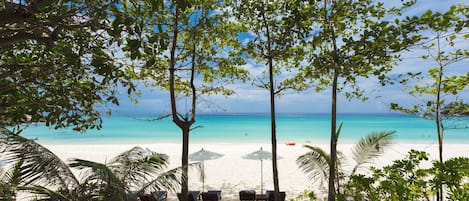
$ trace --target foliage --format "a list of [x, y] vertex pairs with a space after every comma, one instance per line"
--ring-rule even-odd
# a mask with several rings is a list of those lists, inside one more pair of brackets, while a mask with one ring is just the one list
[[469, 116], [469, 104], [465, 103], [462, 99], [459, 99], [455, 101], [449, 103], [443, 107], [441, 113], [445, 116]]
[[382, 169], [372, 168], [373, 172], [372, 176], [358, 175], [351, 176], [349, 180], [344, 186], [344, 193], [340, 195], [343, 199], [364, 200], [430, 200], [436, 193], [441, 184], [446, 184], [446, 193], [448, 200], [466, 200], [468, 195], [467, 191], [468, 187], [467, 179], [469, 179], [469, 158], [465, 157], [452, 158], [442, 163], [435, 160], [430, 168], [422, 168], [421, 164], [428, 160], [428, 154], [422, 151], [410, 150], [405, 159], [395, 161], [390, 165], [383, 167]]
[[[122, 5], [113, 6], [112, 11], [116, 17], [112, 25], [118, 30], [123, 30], [126, 34], [123, 42], [123, 49], [139, 68], [134, 74], [135, 78], [141, 79], [154, 86], [169, 91], [171, 103], [171, 113], [173, 121], [182, 131], [182, 157], [181, 162], [183, 170], [183, 181], [181, 190], [184, 195], [188, 192], [188, 181], [187, 176], [189, 134], [196, 120], [197, 107], [201, 96], [219, 94], [227, 96], [234, 92], [227, 87], [238, 79], [246, 81], [248, 72], [244, 69], [238, 67], [245, 63], [239, 50], [240, 45], [237, 39], [239, 27], [236, 23], [230, 20], [224, 7], [224, 2], [210, 0], [196, 1], [168, 1], [154, 0], [141, 2], [131, 1], [124, 1]], [[186, 104], [184, 115], [178, 105], [182, 102]], [[191, 104], [188, 108], [185, 101], [177, 101], [182, 97]]]
[[[425, 152], [415, 151], [410, 151], [408, 158], [401, 160], [394, 161], [392, 165], [384, 167], [383, 170], [375, 170], [375, 176], [379, 182], [381, 194], [384, 194], [386, 199], [393, 200], [419, 200], [428, 199], [429, 195], [435, 193], [427, 184], [429, 183], [428, 176], [428, 172], [419, 168], [420, 163], [425, 160], [428, 160], [428, 156]], [[384, 180], [379, 180], [379, 177], [384, 177]]]
[[316, 194], [312, 191], [305, 190], [305, 191], [295, 197], [296, 198], [291, 199], [291, 201], [307, 201], [305, 200], [313, 201], [317, 199], [317, 198]]
[[[401, 20], [401, 13], [407, 8], [412, 6], [414, 2], [404, 2], [402, 7], [385, 8], [382, 2], [341, 0], [328, 3], [319, 1], [314, 6], [319, 9], [310, 9], [309, 13], [315, 30], [311, 30], [311, 40], [308, 47], [310, 60], [310, 64], [304, 67], [302, 76], [316, 83], [316, 89], [322, 91], [331, 87], [333, 80], [333, 70], [337, 69], [339, 74], [338, 91], [345, 92], [346, 98], [359, 98], [363, 100], [367, 99], [359, 85], [359, 78], [377, 78], [383, 85], [390, 81], [385, 75], [390, 71], [395, 63], [400, 57], [399, 52], [420, 40], [421, 36], [413, 33], [418, 32], [418, 27], [412, 26], [416, 17], [407, 17]], [[398, 19], [393, 21], [388, 19]]]
[[134, 91], [134, 87], [122, 66], [113, 54], [113, 44], [115, 40], [107, 34], [112, 30], [109, 22], [110, 16], [107, 9], [116, 1], [91, 1], [75, 0], [63, 1], [48, 0], [44, 1], [2, 1], [5, 5], [0, 11], [0, 93], [0, 128], [11, 126], [16, 126], [22, 123], [43, 122], [48, 126], [59, 128], [72, 126], [75, 131], [83, 131], [90, 128], [101, 128], [101, 110], [96, 108], [108, 102], [118, 104], [116, 90], [118, 86], [125, 86], [130, 94]]
[[[390, 80], [385, 76], [392, 68], [396, 61], [400, 58], [398, 53], [418, 41], [421, 36], [411, 34], [418, 30], [412, 25], [411, 17], [399, 21], [402, 10], [413, 5], [414, 1], [403, 2], [402, 7], [396, 8], [385, 8], [383, 3], [370, 0], [361, 1], [347, 0], [339, 0], [337, 1], [309, 1], [312, 5], [299, 8], [307, 17], [306, 23], [310, 29], [306, 31], [308, 40], [305, 50], [308, 54], [307, 64], [300, 70], [299, 79], [310, 81], [316, 85], [316, 90], [322, 91], [331, 89], [331, 140], [330, 151], [331, 155], [329, 179], [329, 201], [335, 200], [334, 180], [335, 162], [337, 158], [337, 135], [336, 131], [337, 107], [337, 92], [344, 92], [348, 99], [359, 98], [366, 101], [365, 92], [359, 85], [360, 78], [376, 78], [383, 86]], [[390, 19], [395, 19], [399, 20], [390, 21]]]
[[[134, 78], [147, 80], [151, 85], [166, 90], [170, 90], [168, 69], [174, 64], [175, 78], [175, 93], [191, 98], [192, 94], [191, 78], [193, 72], [196, 77], [194, 82], [198, 95], [211, 95], [215, 94], [230, 95], [234, 92], [225, 85], [232, 83], [237, 79], [246, 80], [248, 71], [237, 67], [245, 63], [237, 50], [240, 46], [237, 37], [239, 26], [235, 23], [229, 20], [222, 3], [210, 0], [195, 2], [167, 2], [154, 0], [137, 3], [132, 1], [125, 1], [123, 5], [113, 6], [112, 11], [116, 17], [113, 22], [115, 29], [121, 30], [127, 34], [121, 42], [124, 50], [130, 58], [136, 61], [137, 70]], [[168, 54], [173, 51], [175, 55]]]
[[18, 161], [17, 163], [11, 164], [14, 166], [11, 168], [9, 168], [6, 163], [2, 162], [0, 165], [0, 198], [6, 200], [11, 200], [15, 199], [16, 192], [16, 187], [19, 185], [21, 173], [19, 168], [22, 164], [22, 161]]
[[[408, 90], [409, 94], [420, 98], [421, 103], [410, 106], [404, 106], [397, 103], [391, 103], [391, 109], [418, 116], [438, 121], [444, 125], [442, 112], [452, 115], [450, 110], [446, 110], [459, 102], [456, 102], [447, 104], [448, 108], [441, 110], [446, 103], [447, 97], [459, 97], [456, 95], [469, 87], [469, 73], [455, 74], [452, 75], [446, 72], [448, 68], [456, 67], [454, 63], [467, 59], [469, 55], [469, 50], [460, 47], [456, 44], [465, 42], [468, 38], [467, 31], [467, 11], [468, 7], [463, 4], [458, 5], [453, 5], [447, 12], [443, 13], [428, 11], [418, 18], [415, 22], [417, 26], [421, 26], [435, 34], [426, 38], [421, 48], [428, 53], [421, 56], [423, 60], [431, 60], [437, 63], [436, 67], [428, 68], [426, 77], [433, 79], [431, 82], [426, 81], [420, 72], [416, 73], [410, 72], [400, 76], [402, 80], [399, 82], [411, 85]], [[411, 77], [412, 82], [408, 81]], [[443, 125], [436, 127], [443, 127]]]
[[290, 78], [283, 78], [279, 81], [278, 75], [282, 74], [286, 77], [285, 74], [292, 71], [294, 67], [298, 66], [303, 59], [303, 55], [298, 49], [298, 43], [303, 41], [301, 32], [303, 27], [299, 26], [301, 20], [304, 16], [299, 13], [297, 7], [308, 4], [301, 1], [292, 0], [288, 1], [267, 1], [233, 0], [230, 5], [233, 7], [233, 14], [236, 18], [245, 28], [249, 35], [246, 39], [245, 52], [255, 60], [266, 64], [266, 72], [268, 79], [267, 84], [262, 78], [258, 78], [261, 83], [258, 86], [269, 90], [270, 100], [271, 126], [272, 164], [274, 193], [277, 201], [279, 198], [279, 183], [277, 163], [277, 144], [275, 95], [279, 96], [287, 89], [303, 90], [307, 88], [303, 81]]
[[272, 67], [272, 72], [275, 78], [272, 88], [270, 85], [271, 80], [265, 80], [261, 77], [258, 77], [255, 84], [259, 87], [274, 91], [275, 95], [279, 96], [283, 94], [288, 90], [302, 91], [310, 87], [298, 77], [290, 76], [296, 74], [297, 69], [305, 58], [304, 43], [307, 39], [304, 33], [308, 31], [308, 24], [306, 24], [308, 17], [301, 8], [310, 7], [308, 2], [292, 0], [286, 1], [259, 1], [233, 0], [231, 4], [233, 8], [233, 14], [236, 18], [243, 25], [245, 33], [244, 44], [245, 52], [249, 57], [246, 59], [253, 59], [258, 62], [265, 63], [265, 69], [263, 74], [268, 78], [270, 64]]
[[[382, 132], [373, 132], [362, 138], [359, 141], [352, 150], [353, 158], [355, 164], [348, 175], [342, 167], [344, 157], [342, 153], [338, 152], [339, 157], [337, 163], [338, 168], [336, 174], [338, 179], [342, 179], [342, 181], [346, 181], [347, 177], [353, 178], [358, 176], [356, 174], [359, 169], [365, 164], [370, 163], [375, 159], [381, 155], [384, 148], [390, 145], [395, 132], [393, 131], [386, 131]], [[304, 146], [311, 151], [298, 157], [297, 162], [298, 166], [307, 174], [312, 181], [321, 181], [321, 186], [329, 177], [329, 172], [330, 156], [323, 150], [321, 148], [308, 145]], [[335, 185], [339, 185], [338, 181]], [[336, 187], [339, 189], [340, 185]]]
[[[67, 164], [60, 159], [46, 148], [32, 140], [27, 139], [8, 131], [1, 133], [0, 141], [1, 159], [6, 161], [13, 166], [5, 166], [8, 177], [2, 177], [2, 180], [8, 178], [7, 181], [2, 181], [1, 190], [8, 192], [20, 191], [32, 193], [40, 200], [125, 200], [130, 199], [130, 191], [135, 190], [142, 192], [146, 191], [163, 190], [175, 191], [182, 181], [181, 174], [181, 168], [177, 168], [167, 171], [168, 159], [166, 155], [153, 152], [139, 147], [135, 147], [117, 156], [105, 164], [81, 159], [73, 159]], [[77, 177], [72, 173], [72, 169], [79, 170], [81, 176]]]
[[[414, 105], [408, 106], [403, 106], [396, 103], [391, 103], [391, 109], [433, 120], [435, 123], [439, 149], [439, 161], [443, 163], [443, 148], [445, 125], [446, 121], [442, 109], [445, 104], [445, 101], [454, 97], [458, 98], [458, 94], [469, 87], [469, 72], [450, 75], [447, 71], [448, 68], [454, 66], [453, 64], [469, 57], [469, 50], [458, 46], [457, 42], [463, 43], [468, 39], [467, 16], [468, 6], [462, 4], [451, 6], [449, 10], [444, 13], [434, 13], [430, 10], [421, 15], [415, 22], [416, 26], [420, 26], [428, 32], [434, 33], [434, 36], [429, 36], [423, 43], [422, 47], [427, 53], [421, 56], [423, 60], [431, 59], [438, 65], [428, 69], [426, 76], [422, 76], [420, 72], [416, 73], [410, 72], [403, 76], [404, 78], [401, 83], [407, 84], [407, 75], [413, 78], [420, 77], [424, 82], [411, 82], [412, 85], [408, 91], [410, 95], [417, 97], [422, 101]], [[436, 200], [443, 200], [443, 186], [441, 186]], [[424, 78], [431, 78], [430, 82]]]

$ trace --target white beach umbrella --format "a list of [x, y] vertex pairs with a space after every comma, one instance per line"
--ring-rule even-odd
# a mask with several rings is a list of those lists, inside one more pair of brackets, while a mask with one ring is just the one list
[[[267, 151], [264, 151], [261, 146], [261, 148], [260, 149], [256, 151], [249, 154], [243, 156], [242, 158], [245, 159], [256, 160], [260, 160], [261, 162], [261, 192], [263, 192], [263, 160], [272, 160], [272, 153]], [[277, 156], [277, 160], [281, 159], [283, 157]]]
[[204, 180], [205, 176], [204, 169], [204, 161], [209, 160], [213, 160], [221, 157], [224, 155], [218, 153], [205, 150], [202, 148], [201, 150], [193, 153], [189, 155], [189, 159], [192, 161], [200, 161], [202, 165], [202, 183], [203, 181], [202, 189], [202, 193], [204, 190]]

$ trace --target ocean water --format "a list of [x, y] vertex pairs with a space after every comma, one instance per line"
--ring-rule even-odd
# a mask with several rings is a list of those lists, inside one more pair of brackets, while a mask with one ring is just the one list
[[[56, 130], [48, 128], [41, 124], [29, 127], [23, 131], [22, 135], [31, 138], [35, 138], [42, 143], [55, 143], [59, 144], [74, 143], [100, 143], [148, 143], [169, 142], [180, 143], [182, 138], [180, 129], [168, 118], [161, 120], [153, 120], [149, 117], [112, 116], [103, 118], [103, 128], [99, 130], [90, 130], [84, 133], [78, 133], [68, 129], [62, 129]], [[437, 143], [435, 126], [433, 121], [413, 116], [394, 114], [338, 114], [338, 124], [343, 122], [343, 126], [338, 143], [353, 143], [370, 132], [391, 131], [396, 131], [396, 141], [400, 143]], [[270, 143], [270, 114], [202, 114], [197, 117], [190, 138], [190, 142], [247, 142]], [[326, 114], [277, 114], [277, 139], [279, 143], [291, 141], [299, 143], [329, 143], [330, 129], [330, 115]], [[445, 143], [469, 143], [469, 128], [463, 128], [469, 126], [469, 119], [458, 120], [456, 129], [446, 129], [445, 134]]]

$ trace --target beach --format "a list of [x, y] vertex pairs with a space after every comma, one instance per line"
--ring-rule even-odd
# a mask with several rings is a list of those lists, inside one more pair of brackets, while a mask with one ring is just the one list
[[[205, 178], [205, 190], [222, 190], [223, 200], [239, 200], [238, 194], [239, 190], [256, 190], [257, 194], [261, 192], [261, 161], [244, 159], [242, 157], [261, 148], [266, 151], [271, 151], [271, 145], [266, 143], [230, 142], [206, 143], [196, 142], [189, 145], [189, 154], [203, 149], [225, 155], [220, 158], [204, 162]], [[71, 144], [43, 144], [62, 159], [79, 158], [100, 162], [105, 162], [118, 154], [131, 148], [137, 146], [168, 155], [170, 159], [170, 169], [181, 165], [181, 153], [182, 147], [180, 143], [143, 143], [99, 144]], [[296, 158], [308, 151], [303, 146], [304, 142], [296, 142], [295, 146], [287, 145], [283, 142], [278, 144], [278, 154], [281, 158], [278, 162], [278, 169], [280, 190], [286, 192], [287, 199], [291, 199], [300, 194], [305, 190], [314, 189], [319, 192], [321, 188], [319, 182], [310, 181], [306, 175], [296, 165]], [[390, 164], [393, 160], [403, 159], [409, 150], [413, 149], [430, 152], [430, 161], [438, 159], [438, 145], [434, 143], [421, 143], [417, 144], [407, 143], [396, 143], [384, 150], [384, 155], [377, 159], [372, 166], [381, 167]], [[444, 147], [444, 159], [459, 156], [469, 157], [469, 144], [448, 143]], [[263, 163], [263, 190], [273, 190], [272, 171], [272, 162], [266, 159]], [[202, 183], [196, 170], [189, 170], [189, 189], [202, 191]], [[338, 149], [344, 153], [347, 161], [351, 161], [351, 152], [353, 144], [339, 144]], [[317, 144], [309, 144], [317, 146], [329, 151], [329, 145], [325, 143]], [[175, 193], [168, 193], [168, 200], [177, 200]], [[346, 163], [345, 170], [353, 165]], [[431, 163], [427, 162], [424, 166]]]

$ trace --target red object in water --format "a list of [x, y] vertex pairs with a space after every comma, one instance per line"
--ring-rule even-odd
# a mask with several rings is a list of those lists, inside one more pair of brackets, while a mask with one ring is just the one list
[[288, 146], [294, 146], [297, 144], [294, 142], [286, 142], [285, 144]]

